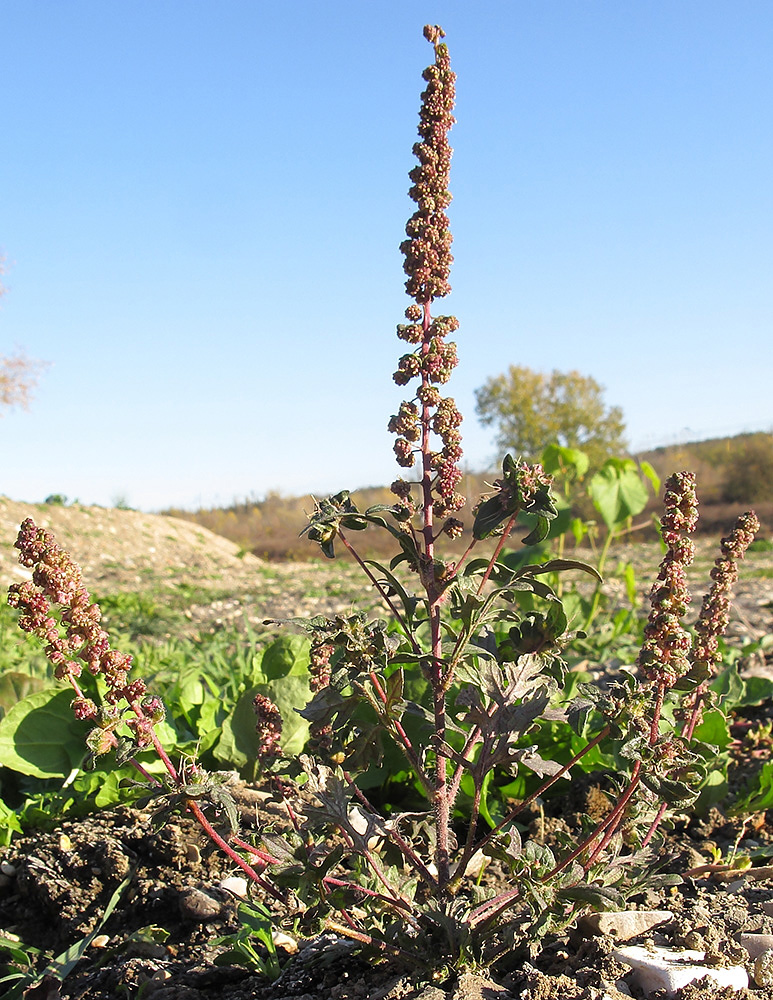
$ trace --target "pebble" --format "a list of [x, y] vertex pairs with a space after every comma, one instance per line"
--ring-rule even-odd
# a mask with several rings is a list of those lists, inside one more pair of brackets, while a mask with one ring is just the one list
[[773, 950], [765, 950], [754, 959], [752, 977], [757, 986], [764, 987], [773, 985]]
[[773, 916], [773, 900], [762, 902], [761, 907], [763, 911], [766, 915]]
[[95, 936], [91, 943], [91, 948], [102, 949], [106, 948], [110, 940], [109, 935], [103, 934]]
[[181, 915], [184, 919], [189, 919], [200, 923], [204, 923], [215, 919], [221, 914], [223, 907], [222, 901], [209, 893], [199, 888], [193, 887], [184, 890], [180, 893], [178, 905]]
[[761, 933], [741, 933], [739, 938], [741, 946], [746, 949], [751, 959], [755, 959], [764, 952], [769, 950], [773, 950], [773, 935]]
[[607, 935], [621, 941], [625, 941], [644, 933], [661, 924], [673, 919], [673, 912], [665, 910], [630, 910], [587, 914], [579, 921], [579, 928], [583, 933], [595, 935]]
[[282, 949], [290, 954], [294, 954], [298, 952], [298, 941], [293, 937], [280, 931], [274, 931], [272, 934], [272, 940], [275, 946]]
[[613, 951], [612, 955], [616, 960], [633, 968], [635, 982], [646, 994], [658, 990], [665, 990], [668, 996], [674, 996], [678, 990], [707, 975], [721, 986], [738, 990], [748, 988], [749, 978], [743, 966], [732, 966], [728, 968], [707, 967], [704, 963], [706, 952], [691, 950], [678, 950], [662, 947], [624, 946]]
[[0, 873], [10, 878], [14, 877], [17, 871], [16, 866], [8, 862], [2, 862], [0, 865]]
[[246, 878], [239, 876], [230, 876], [223, 879], [219, 884], [219, 888], [230, 893], [235, 896], [241, 899], [246, 899], [248, 891], [248, 882]]

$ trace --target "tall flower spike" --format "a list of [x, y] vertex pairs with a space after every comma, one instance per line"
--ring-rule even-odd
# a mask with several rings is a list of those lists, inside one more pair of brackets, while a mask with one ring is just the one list
[[650, 599], [652, 608], [644, 633], [644, 640], [638, 659], [638, 665], [647, 677], [665, 687], [670, 687], [689, 670], [688, 656], [691, 646], [691, 637], [680, 621], [691, 599], [686, 582], [685, 567], [693, 561], [694, 547], [688, 535], [694, 531], [698, 515], [698, 503], [695, 491], [695, 475], [689, 472], [675, 473], [666, 480], [664, 499], [665, 512], [661, 522], [663, 540], [669, 548], [661, 564], [658, 577], [651, 590]]
[[[454, 122], [455, 79], [441, 27], [427, 25], [423, 33], [435, 49], [435, 62], [422, 73], [427, 85], [422, 95], [418, 129], [420, 140], [412, 149], [419, 163], [409, 173], [412, 184], [409, 194], [418, 207], [406, 225], [407, 238], [400, 248], [405, 257], [406, 291], [416, 302], [406, 309], [407, 324], [397, 325], [398, 338], [416, 346], [416, 351], [401, 358], [393, 381], [404, 386], [417, 377], [422, 382], [415, 393], [419, 406], [413, 400], [402, 403], [398, 414], [390, 418], [389, 431], [398, 435], [394, 447], [397, 463], [406, 469], [415, 465], [415, 452], [422, 453], [422, 488], [425, 512], [431, 504], [439, 517], [461, 509], [466, 500], [455, 492], [462, 475], [458, 467], [462, 452], [458, 427], [462, 419], [452, 399], [444, 399], [436, 387], [447, 382], [457, 362], [456, 346], [445, 339], [459, 327], [455, 317], [430, 317], [430, 304], [450, 292], [451, 236], [446, 210], [451, 200], [449, 189], [451, 154], [448, 133]], [[430, 431], [439, 436], [442, 447], [433, 453], [428, 443]]]

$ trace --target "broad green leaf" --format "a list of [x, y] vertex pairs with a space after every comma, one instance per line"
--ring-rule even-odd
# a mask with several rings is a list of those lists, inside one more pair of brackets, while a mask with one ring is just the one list
[[739, 706], [756, 706], [773, 699], [773, 680], [767, 677], [753, 675], [744, 679], [745, 689], [742, 699], [738, 703]]
[[610, 530], [622, 525], [627, 519], [640, 513], [646, 505], [648, 498], [647, 490], [640, 476], [636, 463], [629, 459], [610, 458], [592, 478], [589, 485], [589, 491], [595, 507]]
[[0, 675], [0, 717], [9, 711], [11, 707], [31, 693], [38, 691], [46, 687], [46, 682], [41, 678], [15, 671], [8, 671]]
[[59, 688], [39, 691], [17, 702], [0, 722], [0, 764], [20, 773], [39, 778], [66, 776], [81, 763], [86, 752], [85, 737], [89, 728], [88, 723], [76, 721], [70, 706], [74, 696], [72, 690]]
[[723, 750], [733, 741], [729, 730], [726, 716], [719, 709], [712, 709], [705, 712], [701, 723], [696, 726], [693, 735], [694, 739], [701, 742], [710, 744]]
[[580, 450], [561, 446], [555, 443], [547, 446], [541, 455], [541, 463], [545, 472], [550, 475], [573, 473], [573, 478], [581, 479], [587, 471], [589, 466], [589, 459], [586, 453]]
[[305, 636], [288, 634], [279, 638], [270, 644], [265, 650], [259, 664], [256, 664], [253, 680], [258, 683], [269, 682], [292, 675], [297, 676], [308, 675], [309, 654], [310, 642]]

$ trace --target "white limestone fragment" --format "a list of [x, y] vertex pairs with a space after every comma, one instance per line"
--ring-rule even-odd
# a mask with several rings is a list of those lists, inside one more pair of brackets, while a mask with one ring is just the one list
[[723, 968], [704, 966], [705, 952], [693, 950], [678, 950], [662, 947], [623, 946], [611, 952], [614, 958], [633, 969], [638, 986], [646, 993], [664, 989], [669, 996], [675, 995], [677, 991], [692, 982], [708, 976], [721, 986], [739, 990], [749, 987], [749, 977], [742, 965]]

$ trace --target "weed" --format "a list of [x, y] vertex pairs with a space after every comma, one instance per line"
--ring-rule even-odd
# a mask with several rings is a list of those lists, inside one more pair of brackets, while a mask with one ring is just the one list
[[[725, 539], [693, 637], [681, 622], [689, 600], [686, 581], [697, 514], [694, 475], [680, 472], [667, 478], [661, 526], [664, 552], [635, 668], [603, 690], [567, 678], [571, 644], [586, 642], [589, 657], [598, 650], [583, 632], [571, 631], [567, 608], [585, 612], [580, 623], [595, 626], [602, 603], [597, 587], [586, 610], [558, 582], [567, 571], [600, 581], [598, 568], [566, 556], [564, 540], [590, 531], [570, 517], [556, 535], [558, 554], [540, 548], [562, 516], [547, 469], [505, 456], [501, 473], [475, 507], [466, 538], [462, 521], [461, 414], [443, 389], [457, 364], [455, 317], [433, 314], [436, 301], [450, 291], [449, 179], [455, 79], [440, 27], [426, 27], [435, 60], [426, 70], [411, 196], [417, 205], [402, 244], [410, 303], [396, 333], [411, 349], [399, 358], [393, 381], [413, 387], [389, 421], [397, 463], [410, 477], [395, 480], [388, 501], [360, 509], [347, 490], [316, 502], [304, 532], [331, 559], [342, 548], [361, 571], [385, 618], [363, 612], [285, 622], [302, 632], [274, 642], [258, 655], [238, 650], [221, 672], [211, 647], [209, 682], [182, 668], [166, 705], [151, 690], [153, 655], [143, 655], [144, 677], [130, 680], [131, 654], [114, 646], [77, 567], [48, 532], [25, 520], [16, 544], [33, 581], [11, 586], [9, 601], [21, 611], [19, 626], [43, 641], [54, 672], [76, 695], [45, 689], [23, 698], [0, 724], [0, 760], [34, 777], [79, 770], [86, 744], [86, 765], [94, 768], [109, 754], [141, 776], [162, 820], [173, 807], [188, 809], [211, 839], [266, 895], [295, 904], [306, 929], [328, 928], [383, 955], [400, 956], [429, 974], [495, 962], [515, 941], [533, 947], [547, 932], [564, 928], [584, 909], [618, 907], [645, 885], [660, 885], [655, 848], [668, 807], [683, 809], [695, 802], [717, 750], [698, 740], [700, 726], [712, 728], [718, 697], [710, 682], [720, 662], [731, 585], [758, 523], [747, 513]], [[593, 760], [606, 766], [612, 789], [605, 814], [587, 822], [578, 842], [564, 841], [557, 850], [523, 837], [516, 820], [576, 767]], [[259, 846], [237, 836], [236, 814], [217, 762], [236, 763], [250, 777], [259, 765], [285, 795], [291, 829], [284, 836], [266, 831]], [[611, 539], [647, 502], [641, 473], [629, 460], [613, 459], [590, 480], [590, 497], [609, 531], [596, 557], [603, 569]], [[264, 912], [251, 908], [231, 949], [275, 974]], [[385, 772], [399, 773], [412, 803], [406, 810], [379, 810], [371, 793]], [[511, 880], [506, 890], [491, 894], [471, 874], [481, 859], [499, 862]], [[391, 543], [391, 559], [373, 560], [355, 540], [374, 528]], [[618, 643], [632, 622], [627, 611], [606, 621], [608, 644]], [[312, 802], [300, 817], [292, 807], [290, 778], [303, 784]], [[526, 519], [525, 557], [505, 547]], [[555, 453], [556, 474], [579, 467], [579, 457]], [[499, 784], [520, 802], [491, 792]], [[253, 936], [263, 943], [268, 958], [254, 950]]]

